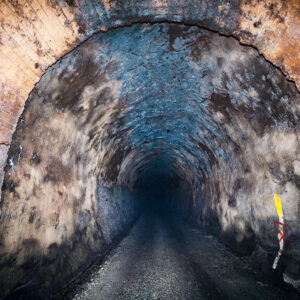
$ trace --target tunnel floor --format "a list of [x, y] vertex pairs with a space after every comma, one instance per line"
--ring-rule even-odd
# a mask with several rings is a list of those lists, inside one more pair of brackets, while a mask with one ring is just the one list
[[155, 213], [140, 216], [128, 235], [114, 248], [105, 260], [102, 265], [95, 267], [89, 275], [71, 291], [64, 295], [63, 299], [299, 299], [296, 293], [288, 288], [280, 286], [276, 282], [267, 280], [250, 266], [246, 258], [236, 256], [213, 236], [206, 232], [195, 228], [178, 219]]

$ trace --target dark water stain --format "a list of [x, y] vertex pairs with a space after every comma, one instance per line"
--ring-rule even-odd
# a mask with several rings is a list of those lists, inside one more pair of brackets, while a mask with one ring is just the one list
[[24, 239], [22, 242], [23, 247], [25, 247], [27, 249], [33, 249], [39, 247], [40, 247], [40, 243], [39, 240], [38, 240], [34, 238], [30, 238], [28, 239]]
[[215, 110], [220, 111], [222, 112], [225, 117], [226, 122], [230, 122], [231, 120], [231, 113], [234, 111], [236, 111], [235, 107], [232, 104], [230, 98], [228, 94], [223, 95], [221, 94], [212, 93], [211, 97], [211, 101], [209, 104], [209, 106], [214, 108]]
[[75, 0], [65, 0], [67, 4], [71, 7], [75, 7], [76, 5], [76, 4]]
[[122, 146], [122, 143], [120, 146], [119, 144], [117, 149], [114, 149], [113, 153], [110, 158], [106, 165], [107, 166], [104, 174], [104, 180], [106, 180], [109, 182], [114, 182], [117, 178], [120, 171], [120, 167], [122, 163], [122, 162], [125, 158], [132, 150], [130, 146]]
[[32, 207], [30, 212], [29, 214], [28, 223], [33, 223], [37, 215], [36, 207]]
[[209, 158], [209, 160], [211, 164], [211, 165], [216, 164], [218, 165], [218, 161], [213, 151], [206, 145], [200, 142], [197, 143], [201, 150], [205, 153], [206, 153]]
[[[20, 250], [6, 256], [5, 261], [1, 259], [0, 264], [1, 268], [6, 268], [7, 272], [5, 276], [12, 276], [17, 273], [19, 278], [19, 286], [15, 286], [15, 289], [4, 299], [26, 299], [27, 295], [26, 283], [32, 281], [36, 282], [32, 287], [30, 299], [44, 299], [49, 298], [51, 294], [55, 293], [67, 283], [71, 281], [92, 263], [102, 249], [104, 242], [99, 236], [91, 237], [87, 240], [82, 233], [82, 229], [74, 233], [68, 240], [64, 240], [60, 245], [53, 243], [46, 249], [42, 249], [40, 243], [37, 239], [25, 239], [21, 245], [32, 252], [24, 256], [20, 263], [18, 260]], [[49, 279], [51, 277], [51, 286]]]
[[176, 51], [174, 47], [174, 44], [177, 38], [180, 37], [184, 37], [187, 32], [190, 28], [185, 26], [179, 26], [175, 24], [176, 25], [170, 25], [168, 26], [169, 42], [169, 50], [172, 51]]
[[[97, 76], [98, 71], [98, 67], [91, 58], [78, 62], [75, 66], [75, 70], [72, 74], [67, 71], [62, 72], [58, 77], [58, 80], [62, 83], [61, 88], [55, 98], [50, 96], [52, 98], [54, 98], [54, 106], [63, 111], [66, 109], [76, 112], [74, 108], [79, 101], [81, 95], [83, 91], [86, 86], [95, 83]], [[74, 73], [79, 75], [74, 77]]]
[[228, 201], [228, 205], [231, 207], [236, 207], [237, 202], [235, 197], [233, 195], [229, 197]]
[[49, 163], [46, 168], [47, 174], [44, 178], [44, 182], [48, 182], [50, 181], [55, 184], [60, 184], [62, 183], [67, 184], [71, 182], [72, 180], [72, 173], [73, 167], [72, 162], [70, 162], [66, 165], [61, 162], [61, 160], [54, 157], [52, 157]]
[[237, 234], [236, 228], [232, 227], [225, 232], [221, 232], [219, 236], [220, 239], [222, 243], [223, 243], [231, 249], [235, 254], [243, 256], [244, 255], [250, 255], [254, 249], [257, 239], [255, 234], [251, 227], [250, 228], [249, 223], [246, 227], [243, 237], [244, 238], [239, 241], [238, 242], [236, 238]]

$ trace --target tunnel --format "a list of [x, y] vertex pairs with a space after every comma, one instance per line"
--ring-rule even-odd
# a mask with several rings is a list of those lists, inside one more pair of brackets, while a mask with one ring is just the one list
[[216, 1], [21, 1], [1, 1], [0, 6], [0, 64], [0, 153], [2, 181], [0, 227], [0, 299], [299, 299], [300, 285], [300, 150], [299, 146], [300, 70], [300, 6], [298, 1], [288, 0]]

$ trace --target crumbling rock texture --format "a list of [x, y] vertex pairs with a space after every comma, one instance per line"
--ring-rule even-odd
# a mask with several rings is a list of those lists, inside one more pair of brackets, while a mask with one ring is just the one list
[[[165, 196], [169, 209], [186, 217], [195, 224], [210, 227], [226, 242], [243, 253], [250, 253], [258, 244], [273, 255], [277, 253], [277, 237], [273, 230], [273, 221], [277, 219], [273, 198], [275, 192], [280, 194], [289, 230], [290, 245], [286, 248], [282, 262], [282, 268], [300, 264], [299, 241], [300, 230], [296, 225], [300, 215], [299, 188], [299, 112], [300, 96], [294, 83], [287, 81], [281, 71], [269, 63], [253, 48], [240, 45], [238, 41], [194, 26], [161, 23], [157, 24], [138, 24], [95, 35], [48, 69], [27, 100], [25, 109], [19, 121], [9, 152], [2, 195], [1, 211], [1, 277], [2, 295], [22, 285], [37, 284], [43, 291], [56, 290], [75, 276], [117, 235], [135, 219], [142, 201], [141, 188], [150, 190], [152, 186], [170, 186]], [[106, 3], [105, 10], [109, 12], [113, 4]], [[168, 13], [167, 8], [160, 7], [157, 11]]]
[[[282, 265], [286, 272], [299, 273], [299, 223], [300, 213], [299, 188], [300, 183], [299, 132], [300, 47], [300, 2], [296, 0], [225, 0], [118, 1], [46, 0], [21, 1], [2, 0], [0, 6], [0, 142], [10, 142], [19, 121], [11, 146], [0, 144], [0, 182], [5, 175], [1, 205], [0, 276], [1, 296], [19, 287], [42, 286], [43, 291], [56, 290], [71, 280], [93, 260], [95, 256], [134, 220], [138, 213], [142, 195], [156, 187], [160, 192], [163, 185], [171, 187], [165, 195], [169, 208], [187, 217], [195, 224], [211, 227], [224, 241], [243, 253], [250, 253], [257, 244], [274, 254], [278, 249], [273, 227], [276, 214], [272, 197], [275, 192], [280, 194], [287, 222], [289, 244], [285, 249]], [[27, 98], [25, 112], [19, 120]]]

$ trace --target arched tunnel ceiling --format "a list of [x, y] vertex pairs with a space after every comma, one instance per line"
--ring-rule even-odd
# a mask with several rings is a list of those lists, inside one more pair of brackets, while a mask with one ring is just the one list
[[[278, 128], [287, 132], [296, 130], [298, 122], [298, 106], [299, 96], [292, 83], [289, 84], [278, 70], [264, 60], [254, 49], [240, 46], [238, 42], [231, 38], [225, 38], [211, 32], [188, 26], [157, 24], [145, 24], [142, 30], [138, 26], [112, 31], [92, 38], [49, 69], [29, 98], [39, 97], [39, 104], [32, 108], [31, 118], [35, 122], [41, 122], [40, 118], [49, 117], [48, 106], [43, 107], [43, 103], [48, 103], [59, 111], [69, 113], [77, 117], [75, 126], [82, 128], [89, 139], [90, 146], [96, 151], [103, 151], [103, 158], [110, 166], [103, 178], [113, 183], [119, 175], [122, 161], [131, 159], [137, 168], [154, 157], [172, 160], [174, 156], [183, 160], [189, 168], [194, 168], [201, 175], [205, 174], [216, 160], [228, 157], [220, 143], [224, 141], [228, 144], [240, 144], [236, 135], [236, 142], [229, 136], [238, 122], [247, 122], [254, 136], [261, 137]], [[239, 120], [234, 119], [230, 114], [235, 114]], [[114, 153], [109, 154], [107, 149], [113, 149]], [[113, 169], [110, 160], [115, 160]], [[44, 110], [44, 114], [40, 114], [39, 109]], [[229, 153], [234, 149], [227, 149]]]
[[[247, 1], [175, 1], [98, 1], [100, 2], [75, 0], [69, 1], [7, 1], [0, 2], [0, 53], [1, 109], [0, 114], [1, 126], [0, 131], [2, 142], [10, 141], [11, 137], [28, 94], [45, 70], [59, 58], [80, 43], [98, 31], [106, 31], [113, 27], [127, 25], [138, 22], [157, 22], [162, 21], [181, 22], [198, 25], [228, 35], [236, 37], [243, 43], [255, 46], [266, 58], [282, 69], [299, 87], [300, 81], [300, 73], [299, 69], [300, 55], [298, 50], [300, 46], [299, 30], [300, 26], [299, 1], [295, 0], [284, 1], [280, 0], [261, 1], [257, 0]], [[2, 145], [0, 158], [2, 167], [5, 163], [7, 152], [7, 147]]]
[[[275, 212], [270, 196], [275, 191], [284, 192], [286, 218], [295, 222], [299, 213], [299, 172], [297, 166], [299, 155], [299, 107], [300, 97], [294, 83], [287, 81], [283, 74], [250, 47], [241, 46], [238, 41], [194, 26], [162, 23], [158, 24], [138, 24], [95, 35], [49, 68], [30, 95], [16, 131], [10, 149], [3, 193], [2, 215], [3, 227], [13, 237], [7, 240], [1, 251], [14, 252], [33, 239], [35, 249], [48, 253], [52, 244], [61, 247], [75, 241], [93, 249], [99, 247], [100, 230], [109, 237], [117, 215], [108, 213], [102, 221], [102, 214], [109, 205], [114, 206], [113, 197], [107, 190], [118, 187], [133, 187], [140, 177], [155, 184], [155, 178], [184, 182], [189, 190], [180, 200], [198, 224], [220, 224], [223, 231], [239, 240], [255, 237], [274, 247], [274, 240], [264, 228], [270, 224]], [[86, 228], [99, 232], [94, 236], [80, 234]], [[127, 214], [126, 197], [121, 196], [122, 211]], [[78, 249], [70, 247], [70, 257]]]
[[[293, 222], [299, 218], [299, 94], [294, 83], [285, 79], [283, 72], [299, 86], [299, 1], [293, 1], [152, 1], [127, 2], [58, 1], [2, 1], [0, 5], [1, 29], [0, 52], [1, 88], [0, 131], [2, 142], [9, 142], [28, 95], [32, 89], [10, 147], [3, 194], [1, 232], [1, 265], [0, 281], [7, 280], [7, 274], [13, 274], [14, 278], [6, 287], [5, 293], [30, 280], [31, 273], [25, 270], [32, 262], [41, 261], [40, 276], [44, 279], [55, 273], [54, 288], [59, 287], [92, 259], [97, 252], [133, 218], [136, 204], [126, 189], [150, 180], [159, 187], [163, 183], [181, 187], [177, 199], [196, 224], [218, 226], [230, 241], [258, 243], [275, 248], [277, 242], [268, 229], [275, 215], [274, 205], [270, 197], [276, 191], [282, 195], [287, 220]], [[300, 261], [299, 243], [295, 242], [286, 253], [289, 266]], [[3, 168], [9, 146], [1, 144], [0, 149]], [[295, 226], [290, 232], [297, 237], [300, 233]], [[242, 46], [238, 41], [253, 47]]]
[[[247, 136], [256, 139], [279, 129], [288, 133], [296, 130], [298, 122], [298, 108], [299, 96], [292, 83], [288, 83], [279, 71], [260, 57], [256, 50], [240, 46], [238, 42], [198, 28], [175, 25], [153, 24], [115, 30], [103, 35], [95, 36], [48, 70], [31, 95], [29, 103], [30, 107], [25, 112], [32, 125], [26, 125], [27, 129], [32, 126], [32, 135], [45, 136], [51, 141], [47, 134], [43, 134], [43, 126], [52, 128], [63, 118], [65, 122], [64, 138], [72, 141], [74, 128], [84, 133], [88, 140], [84, 142], [100, 156], [103, 180], [108, 186], [118, 181], [131, 180], [127, 170], [134, 176], [136, 168], [141, 168], [150, 161], [164, 161], [167, 169], [170, 165], [188, 175], [187, 170], [203, 179], [217, 161], [227, 160], [232, 151], [241, 151], [242, 139], [236, 132], [238, 127], [243, 132], [245, 141]], [[47, 153], [47, 148], [56, 147], [45, 144], [46, 149], [37, 151], [33, 136], [27, 139], [24, 135], [20, 140], [20, 145], [31, 144], [32, 153]], [[77, 122], [69, 126], [66, 120], [68, 115]], [[60, 112], [56, 121], [56, 109]], [[64, 153], [57, 153], [57, 157], [61, 157]], [[35, 98], [35, 105], [30, 103]]]

